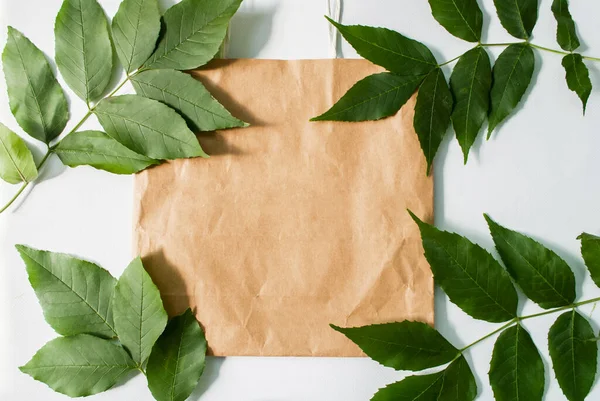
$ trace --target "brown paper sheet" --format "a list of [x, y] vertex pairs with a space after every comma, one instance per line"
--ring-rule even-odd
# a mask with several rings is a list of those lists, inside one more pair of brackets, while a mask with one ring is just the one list
[[212, 158], [174, 161], [138, 174], [135, 179], [134, 252], [143, 256], [145, 265], [160, 289], [168, 312], [175, 315], [191, 305], [205, 330], [211, 354], [219, 356], [243, 355], [266, 356], [362, 356], [361, 351], [342, 335], [329, 328], [329, 322], [346, 327], [410, 319], [434, 323], [433, 280], [420, 243], [418, 230], [406, 211], [407, 207], [429, 222], [433, 216], [433, 181], [425, 176], [425, 162], [412, 126], [414, 98], [394, 117], [375, 122], [354, 123], [309, 122], [309, 118], [324, 112], [359, 79], [381, 70], [365, 60], [217, 60], [203, 70], [194, 73], [233, 114], [253, 124], [250, 128], [229, 130], [200, 136], [200, 142]]

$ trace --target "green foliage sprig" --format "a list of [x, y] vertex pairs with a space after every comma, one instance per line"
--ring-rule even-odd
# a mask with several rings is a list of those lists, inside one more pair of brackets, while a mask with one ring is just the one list
[[[545, 387], [545, 367], [535, 343], [521, 323], [526, 320], [563, 311], [550, 328], [548, 335], [549, 352], [555, 376], [568, 401], [583, 401], [588, 395], [596, 377], [597, 369], [598, 339], [588, 319], [577, 311], [580, 306], [600, 302], [600, 297], [576, 301], [576, 284], [573, 272], [566, 262], [550, 249], [522, 234], [504, 227], [485, 215], [496, 248], [506, 269], [487, 250], [457, 234], [443, 231], [423, 222], [411, 213], [420, 230], [426, 258], [430, 264], [436, 282], [446, 293], [451, 301], [474, 318], [503, 325], [470, 344], [460, 348], [453, 345], [433, 328], [423, 323], [408, 321], [349, 328], [331, 326], [357, 344], [368, 356], [385, 366], [400, 370], [419, 371], [448, 364], [446, 368], [435, 373], [410, 377], [381, 389], [373, 396], [372, 401], [404, 400], [471, 401], [476, 398], [478, 391], [475, 378], [463, 354], [474, 346], [500, 332], [493, 349], [488, 376], [496, 401], [526, 400], [542, 401]], [[580, 237], [582, 255], [594, 282], [600, 286], [600, 237], [584, 233]], [[529, 298], [545, 310], [535, 314], [518, 316], [518, 297], [515, 285]]]
[[28, 363], [21, 367], [21, 371], [46, 384], [54, 390], [72, 397], [88, 396], [107, 390], [137, 370], [147, 375], [148, 386], [154, 398], [159, 401], [185, 401], [194, 390], [204, 370], [207, 346], [204, 334], [191, 310], [168, 320], [158, 289], [144, 268], [140, 258], [134, 259], [118, 280], [98, 265], [63, 254], [37, 250], [19, 244], [17, 248], [26, 266], [30, 282], [42, 307], [46, 320], [60, 336], [43, 346]]
[[[467, 163], [469, 152], [486, 119], [488, 123], [488, 140], [494, 129], [512, 113], [529, 87], [535, 66], [534, 50], [545, 51], [563, 55], [562, 64], [565, 70], [567, 86], [579, 96], [585, 110], [592, 86], [584, 60], [596, 61], [600, 59], [575, 53], [580, 45], [574, 22], [570, 13], [568, 0], [553, 0], [552, 9], [557, 22], [557, 42], [564, 51], [551, 49], [534, 44], [530, 40], [538, 15], [538, 0], [520, 0], [516, 1], [494, 0], [498, 17], [503, 27], [513, 36], [524, 41], [512, 43], [482, 43], [483, 14], [476, 0], [429, 0], [433, 16], [449, 33], [466, 41], [476, 43], [474, 48], [446, 62], [438, 63], [433, 54], [424, 44], [389, 29], [357, 25], [347, 26], [328, 19], [361, 56], [387, 69], [389, 73], [371, 75], [358, 82], [329, 110], [310, 121], [355, 121], [378, 120], [395, 114], [416, 90], [420, 91], [415, 108], [414, 126], [430, 171], [436, 153], [451, 123]], [[505, 47], [492, 68], [487, 48], [493, 46]], [[458, 60], [452, 72], [449, 84], [440, 68]]]
[[[9, 26], [8, 38], [2, 57], [11, 111], [24, 132], [47, 145], [47, 151], [37, 166], [25, 142], [6, 126], [0, 124], [0, 178], [11, 184], [23, 184], [14, 196], [0, 211], [5, 211], [38, 176], [38, 172], [52, 155], [56, 154], [64, 164], [71, 167], [87, 165], [117, 174], [133, 174], [164, 160], [195, 157], [207, 157], [192, 131], [205, 131], [248, 126], [244, 122], [232, 116], [206, 89], [199, 81], [180, 71], [196, 68], [209, 62], [217, 53], [225, 37], [229, 21], [243, 0], [184, 0], [168, 9], [161, 19], [157, 0], [123, 0], [110, 26], [101, 7], [96, 0], [64, 0], [55, 22], [56, 64], [66, 83], [76, 95], [86, 103], [88, 111], [72, 130], [59, 139], [69, 120], [68, 104], [64, 93], [43, 53], [19, 31]], [[113, 46], [127, 77], [111, 91], [110, 84], [113, 73]], [[105, 131], [78, 131], [92, 115], [96, 116]], [[127, 82], [132, 83], [138, 95], [115, 96]]]

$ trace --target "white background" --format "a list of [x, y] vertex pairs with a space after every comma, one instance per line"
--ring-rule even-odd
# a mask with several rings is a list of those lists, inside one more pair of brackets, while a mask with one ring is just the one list
[[[559, 55], [537, 52], [533, 89], [529, 90], [519, 111], [497, 130], [489, 142], [478, 140], [466, 168], [457, 141], [449, 139], [442, 144], [435, 167], [436, 225], [462, 233], [491, 250], [492, 244], [481, 213], [487, 212], [500, 223], [525, 232], [553, 247], [577, 271], [579, 299], [597, 296], [600, 292], [586, 276], [576, 238], [583, 230], [600, 235], [600, 98], [598, 89], [591, 95], [585, 119], [578, 98], [566, 88]], [[46, 323], [13, 244], [21, 243], [40, 248], [71, 253], [98, 262], [118, 277], [131, 258], [132, 177], [117, 176], [87, 168], [66, 169], [54, 158], [43, 172], [43, 180], [23, 198], [23, 202], [0, 217], [0, 400], [62, 400], [66, 398], [18, 371], [17, 367], [27, 362], [39, 347], [56, 336]], [[215, 401], [368, 401], [377, 388], [404, 376], [366, 359], [302, 358], [212, 358], [192, 400]], [[326, 0], [247, 0], [233, 21], [230, 57], [277, 58], [292, 59], [328, 57], [327, 25], [323, 17]], [[470, 46], [449, 34], [432, 19], [426, 0], [345, 0], [343, 23], [386, 26], [428, 44], [440, 62], [461, 54]], [[5, 44], [8, 23], [24, 33], [48, 55], [54, 55], [53, 24], [61, 0], [0, 0], [0, 43]], [[458, 346], [465, 345], [498, 326], [470, 319], [438, 292], [436, 302], [437, 328]], [[583, 43], [582, 52], [600, 57], [600, 37], [597, 33], [598, 2], [573, 0], [571, 8]], [[547, 351], [547, 331], [555, 316], [526, 322], [546, 362], [546, 400], [565, 400], [553, 378]], [[493, 400], [487, 377], [493, 341], [487, 341], [471, 351], [467, 359], [477, 374], [480, 400]], [[93, 400], [152, 400], [142, 375], [106, 393], [95, 396]], [[533, 42], [555, 48], [555, 23], [550, 10], [551, 0], [541, 0], [539, 21], [534, 32]], [[496, 21], [492, 0], [480, 0], [485, 10], [484, 42], [514, 41]], [[9, 111], [4, 80], [0, 80], [0, 120], [17, 132], [22, 133]], [[72, 124], [85, 114], [84, 104], [70, 92]], [[110, 17], [116, 12], [119, 0], [99, 0]], [[17, 187], [1, 184], [0, 193], [2, 203], [14, 194]], [[599, 64], [590, 64], [592, 80], [600, 86]], [[524, 314], [539, 310], [535, 305], [523, 301]], [[356, 53], [344, 43], [343, 56], [356, 58]], [[598, 385], [588, 399], [600, 398]], [[163, 10], [175, 0], [161, 0]], [[93, 120], [86, 127], [100, 128]], [[35, 154], [39, 161], [43, 148]]]

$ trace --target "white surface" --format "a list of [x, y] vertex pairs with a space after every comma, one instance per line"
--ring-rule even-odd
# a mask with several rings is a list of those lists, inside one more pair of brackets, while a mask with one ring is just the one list
[[[503, 225], [529, 233], [557, 250], [577, 272], [579, 298], [596, 296], [600, 293], [587, 278], [581, 285], [584, 269], [575, 237], [583, 231], [600, 234], [600, 187], [597, 180], [600, 169], [600, 97], [597, 89], [589, 100], [587, 117], [582, 118], [580, 101], [566, 88], [559, 56], [552, 54], [536, 55], [535, 87], [527, 93], [525, 105], [486, 142], [478, 140], [468, 166], [463, 166], [460, 148], [455, 140], [443, 142], [436, 164], [436, 225], [462, 233], [490, 249], [492, 245], [481, 213], [487, 212]], [[22, 243], [41, 248], [71, 253], [100, 263], [118, 277], [130, 259], [132, 180], [87, 168], [65, 169], [55, 159], [44, 172], [44, 180], [31, 191], [21, 205], [0, 217], [0, 400], [67, 400], [17, 370], [47, 341], [56, 336], [46, 323], [13, 244]], [[405, 376], [366, 359], [300, 358], [231, 358], [209, 360], [207, 371], [192, 399], [206, 401], [367, 401], [377, 388]], [[231, 57], [279, 58], [328, 58], [328, 34], [325, 20], [326, 0], [246, 0], [232, 27]], [[386, 26], [429, 44], [440, 62], [462, 53], [470, 45], [450, 35], [432, 19], [426, 0], [346, 0], [342, 22]], [[0, 43], [5, 44], [7, 23], [22, 31], [47, 54], [53, 55], [53, 22], [61, 0], [0, 0]], [[498, 326], [472, 320], [439, 294], [436, 301], [437, 327], [458, 346], [468, 343]], [[572, 9], [586, 54], [600, 56], [600, 43], [595, 16], [600, 13], [600, 3], [573, 1]], [[553, 317], [526, 322], [546, 361], [547, 400], [564, 400], [550, 370], [546, 336]], [[487, 374], [493, 341], [488, 341], [475, 348], [468, 358], [478, 377], [479, 400], [493, 400]], [[152, 400], [142, 375], [93, 400]], [[533, 42], [555, 48], [555, 24], [550, 11], [551, 0], [543, 0]], [[492, 0], [484, 0], [486, 27], [485, 42], [514, 41], [493, 17]], [[3, 78], [0, 82], [0, 121], [21, 133], [9, 110]], [[72, 118], [77, 121], [85, 112], [83, 103], [70, 93]], [[118, 6], [118, 0], [100, 0], [108, 15], [113, 16]], [[0, 200], [7, 200], [17, 188], [0, 184]], [[590, 65], [592, 80], [600, 86], [598, 64]], [[357, 56], [346, 43], [342, 53], [348, 58]], [[538, 310], [536, 306], [526, 302], [525, 313]], [[600, 398], [598, 385], [588, 399]], [[99, 127], [95, 121], [86, 126]]]

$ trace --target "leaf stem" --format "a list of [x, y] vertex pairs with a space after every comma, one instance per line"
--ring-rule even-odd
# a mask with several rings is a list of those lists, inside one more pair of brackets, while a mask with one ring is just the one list
[[597, 297], [586, 300], [578, 302], [572, 304], [551, 309], [538, 313], [529, 315], [521, 316], [516, 317], [512, 319], [499, 328], [494, 330], [486, 335], [464, 347], [459, 350], [461, 354], [468, 349], [479, 343], [500, 332], [521, 321], [538, 317], [555, 313], [566, 310], [573, 309], [580, 306], [593, 303], [600, 302], [600, 297]]
[[[126, 77], [114, 90], [104, 97], [92, 107], [87, 102], [88, 111], [82, 118], [65, 136], [65, 137], [77, 131], [87, 120], [93, 113], [94, 110], [99, 102], [105, 99], [113, 96], [133, 77], [143, 70], [138, 70], [138, 71]], [[7, 210], [18, 198], [29, 185], [32, 182], [24, 182], [15, 195], [0, 209], [0, 214]], [[37, 167], [38, 171], [39, 172], [49, 157], [54, 151], [60, 142], [64, 137], [49, 147], [47, 152]]]
[[[29, 185], [32, 182], [31, 181], [25, 182], [24, 182], [17, 192], [0, 210], [0, 214], [2, 213], [12, 205], [21, 194]], [[40, 162], [37, 166], [38, 173], [44, 165], [48, 159], [49, 157], [53, 152], [53, 148], [49, 148], [48, 150]]]
[[441, 67], [451, 63], [454, 61], [458, 60], [462, 55], [460, 55], [456, 57], [441, 64], [438, 64], [438, 67]]

